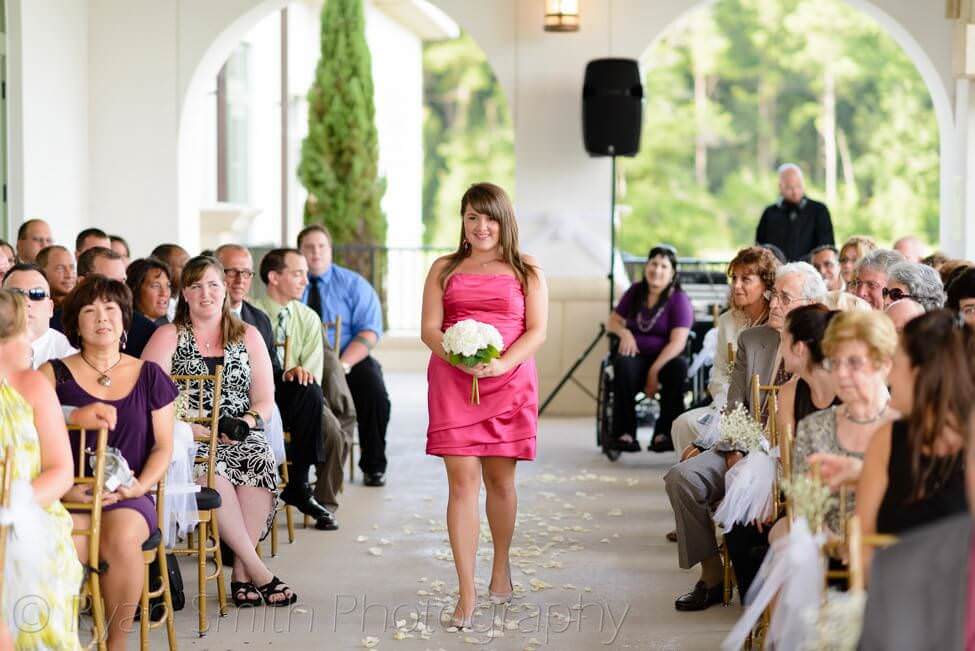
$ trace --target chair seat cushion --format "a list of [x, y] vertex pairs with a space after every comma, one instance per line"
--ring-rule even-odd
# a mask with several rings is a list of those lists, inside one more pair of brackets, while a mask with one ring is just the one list
[[153, 532], [142, 545], [142, 551], [149, 551], [153, 550], [157, 548], [160, 542], [162, 537], [161, 530], [157, 528]]
[[208, 510], [220, 508], [222, 502], [220, 494], [214, 489], [202, 487], [200, 491], [196, 493], [197, 507], [200, 510]]

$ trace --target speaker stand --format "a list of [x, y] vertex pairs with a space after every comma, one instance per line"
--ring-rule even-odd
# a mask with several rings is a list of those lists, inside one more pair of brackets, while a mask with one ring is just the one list
[[[609, 289], [608, 314], [615, 308], [615, 243], [616, 239], [615, 226], [616, 191], [616, 156], [614, 148], [611, 144], [608, 151], [611, 158], [611, 205], [609, 222], [610, 234], [609, 263], [609, 271], [607, 277], [609, 281]], [[542, 415], [547, 407], [566, 383], [570, 380], [584, 392], [594, 400], [599, 400], [589, 389], [574, 377], [574, 373], [586, 359], [602, 338], [607, 331], [606, 325], [600, 322], [599, 330], [594, 338], [577, 358], [543, 402], [539, 409], [539, 415]]]

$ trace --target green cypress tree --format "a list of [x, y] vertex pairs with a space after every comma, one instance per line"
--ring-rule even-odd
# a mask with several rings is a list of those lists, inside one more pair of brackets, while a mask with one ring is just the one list
[[385, 244], [386, 220], [379, 204], [385, 190], [385, 179], [378, 177], [378, 146], [370, 52], [366, 41], [363, 0], [326, 0], [321, 19], [321, 57], [317, 65], [315, 81], [308, 93], [308, 134], [302, 144], [298, 175], [309, 194], [304, 217], [305, 224], [324, 224], [332, 234], [335, 244]]

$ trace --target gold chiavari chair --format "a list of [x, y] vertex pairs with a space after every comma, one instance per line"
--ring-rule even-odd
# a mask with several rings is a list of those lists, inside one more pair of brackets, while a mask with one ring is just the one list
[[[196, 463], [207, 462], [206, 485], [196, 494], [199, 517], [196, 548], [192, 543], [192, 536], [188, 537], [186, 548], [173, 549], [175, 555], [197, 556], [199, 634], [202, 638], [208, 630], [206, 607], [207, 581], [216, 580], [218, 603], [220, 616], [227, 615], [227, 596], [222, 574], [223, 569], [217, 513], [221, 505], [220, 495], [215, 488], [215, 458], [218, 439], [218, 425], [220, 414], [223, 365], [218, 365], [213, 374], [191, 375], [171, 375], [172, 379], [179, 387], [180, 391], [194, 392], [198, 398], [195, 413], [180, 414], [181, 421], [203, 425], [209, 429], [207, 437], [194, 437], [199, 441], [209, 443], [208, 455], [204, 457], [197, 456]], [[211, 383], [213, 387], [212, 409], [210, 414], [205, 413], [202, 397], [207, 383]], [[207, 573], [207, 555], [212, 555], [215, 568], [213, 573]]]
[[864, 549], [869, 548], [886, 548], [899, 542], [896, 536], [885, 534], [863, 534], [859, 516], [853, 514], [848, 522], [849, 583], [849, 590], [854, 591], [865, 591], [865, 574]]
[[[341, 339], [342, 327], [342, 322], [341, 315], [336, 315], [335, 320], [331, 322], [323, 322], [323, 331], [325, 335], [325, 341], [336, 354], [340, 352], [339, 348]], [[329, 332], [330, 330], [334, 332], [334, 337], [331, 344], [329, 342]]]
[[[763, 385], [757, 373], [752, 376], [751, 387], [751, 401], [752, 417], [761, 424], [762, 416], [761, 402], [762, 392], [768, 393], [770, 397], [767, 401], [769, 445], [774, 448], [779, 443], [775, 431], [775, 417], [778, 406], [778, 399], [779, 387], [774, 385]], [[724, 606], [730, 604], [733, 590], [735, 586], [735, 578], [731, 566], [731, 560], [728, 555], [728, 546], [722, 542], [718, 549], [721, 555], [721, 561], [724, 566]], [[772, 493], [773, 517], [778, 517], [778, 484], [778, 480], [772, 485]], [[733, 362], [735, 358], [735, 350], [734, 345], [728, 342], [728, 362]]]
[[[92, 622], [92, 639], [87, 648], [96, 648], [100, 651], [106, 650], [107, 632], [104, 605], [101, 592], [100, 575], [103, 570], [99, 557], [101, 529], [102, 501], [104, 488], [105, 454], [107, 446], [108, 429], [97, 430], [94, 451], [88, 447], [88, 431], [78, 427], [68, 425], [69, 432], [76, 433], [78, 446], [77, 465], [74, 470], [74, 483], [90, 487], [91, 502], [78, 502], [62, 501], [64, 507], [70, 511], [87, 513], [90, 519], [87, 527], [83, 529], [73, 529], [72, 535], [87, 537], [87, 558], [85, 562], [85, 576], [83, 591], [89, 599]], [[94, 458], [94, 467], [90, 472], [86, 463], [87, 458]]]
[[[10, 491], [12, 480], [12, 475], [14, 448], [14, 445], [9, 445], [4, 449], [4, 453], [2, 465], [2, 480], [0, 480], [0, 509], [7, 509], [10, 505]], [[0, 594], [2, 594], [3, 578], [3, 572], [5, 561], [7, 538], [10, 528], [10, 524], [0, 524]]]
[[[336, 315], [335, 320], [330, 322], [323, 322], [322, 326], [326, 345], [330, 347], [333, 352], [340, 355], [340, 345], [342, 329], [342, 320], [341, 315]], [[357, 440], [353, 438], [350, 445], [348, 462], [349, 464], [349, 482], [354, 481], [355, 456], [355, 450], [359, 445]], [[330, 345], [329, 331], [334, 332]]]
[[[293, 544], [295, 539], [295, 532], [293, 514], [293, 508], [282, 500], [276, 508], [270, 533], [271, 556], [276, 557], [278, 548], [277, 517], [279, 513], [283, 511], [285, 516], [289, 544]], [[279, 476], [278, 490], [282, 490], [287, 486], [289, 479], [289, 462], [287, 458], [287, 449], [285, 449], [285, 458], [278, 468]], [[283, 358], [285, 362], [282, 367], [286, 365], [290, 359], [291, 341], [287, 336], [284, 342], [275, 342], [275, 349], [283, 349]], [[283, 435], [286, 446], [290, 443], [290, 432], [285, 431]], [[304, 523], [307, 529], [308, 523], [306, 515]], [[258, 554], [260, 545], [258, 543]]]
[[[720, 539], [718, 548], [723, 568], [723, 577], [722, 581], [723, 589], [723, 593], [722, 602], [724, 606], [729, 606], [733, 597], [733, 592], [736, 582], [733, 571], [727, 546], [722, 535]], [[735, 359], [735, 350], [733, 342], [728, 342], [727, 347], [728, 359], [729, 365], [733, 363]]]
[[[150, 648], [149, 641], [150, 629], [166, 626], [169, 651], [176, 651], [177, 647], [172, 599], [170, 587], [164, 535], [161, 529], [156, 529], [142, 546], [144, 566], [144, 580], [140, 603], [140, 649], [146, 651]], [[168, 524], [164, 522], [165, 486], [166, 478], [164, 474], [154, 491], [157, 520], [162, 528]], [[163, 615], [156, 621], [152, 621], [150, 614], [150, 599], [162, 598]], [[150, 584], [150, 567], [154, 560], [159, 565], [160, 585], [154, 589]]]

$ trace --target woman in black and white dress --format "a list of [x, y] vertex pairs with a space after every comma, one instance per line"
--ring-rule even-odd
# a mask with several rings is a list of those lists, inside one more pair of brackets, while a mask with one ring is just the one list
[[[285, 606], [295, 602], [296, 594], [269, 571], [255, 551], [256, 544], [267, 532], [272, 523], [277, 489], [277, 476], [274, 457], [263, 431], [264, 421], [270, 417], [274, 398], [271, 364], [265, 343], [256, 329], [240, 321], [228, 309], [223, 267], [214, 257], [200, 256], [189, 261], [182, 271], [180, 296], [174, 323], [160, 327], [147, 345], [142, 358], [157, 362], [168, 373], [193, 375], [213, 373], [217, 365], [223, 365], [223, 378], [221, 386], [221, 416], [242, 421], [250, 431], [242, 441], [231, 440], [222, 434], [216, 451], [215, 486], [221, 497], [221, 506], [217, 513], [221, 537], [235, 554], [231, 586], [232, 597], [237, 605]], [[212, 387], [206, 386], [202, 392], [189, 392], [187, 410], [194, 414], [201, 400], [206, 414], [212, 407]], [[203, 482], [207, 469], [206, 463], [197, 465], [196, 476]], [[207, 454], [207, 443], [202, 443], [198, 452], [201, 457]]]

